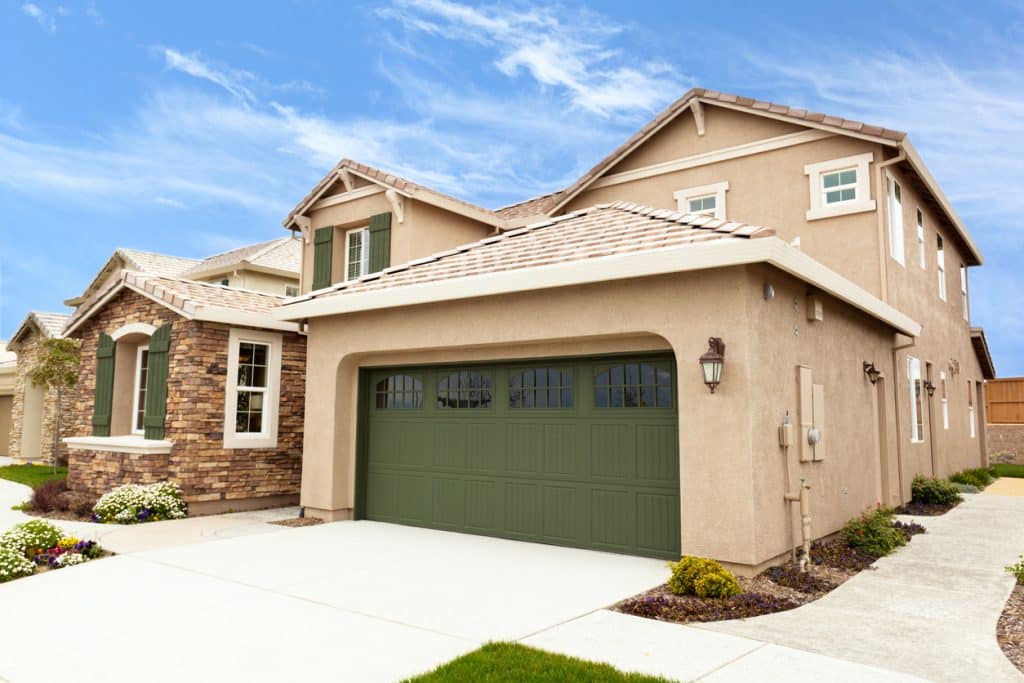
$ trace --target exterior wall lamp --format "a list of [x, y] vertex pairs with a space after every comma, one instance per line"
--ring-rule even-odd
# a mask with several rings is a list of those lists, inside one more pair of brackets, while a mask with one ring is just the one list
[[708, 386], [712, 394], [720, 382], [721, 375], [724, 364], [725, 345], [722, 339], [718, 337], [711, 337], [708, 341], [709, 346], [707, 351], [700, 356], [699, 363], [702, 371], [704, 383]]
[[882, 373], [871, 361], [863, 361], [863, 371], [867, 376], [872, 385], [876, 384]]
[[926, 379], [923, 385], [929, 397], [933, 396], [936, 390], [936, 386], [931, 382]]

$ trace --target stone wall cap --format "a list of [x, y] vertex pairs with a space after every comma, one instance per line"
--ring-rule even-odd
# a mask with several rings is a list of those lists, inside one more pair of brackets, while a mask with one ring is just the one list
[[137, 454], [149, 454], [153, 455], [170, 453], [173, 443], [169, 440], [146, 439], [137, 435], [124, 436], [102, 437], [97, 436], [79, 437], [69, 437], [62, 439], [69, 449], [80, 450], [89, 450]]

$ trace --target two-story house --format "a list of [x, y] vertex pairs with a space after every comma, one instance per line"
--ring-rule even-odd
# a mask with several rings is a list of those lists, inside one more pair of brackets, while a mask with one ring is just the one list
[[286, 217], [285, 227], [303, 233], [302, 291], [272, 315], [305, 326], [308, 351], [301, 501], [307, 513], [330, 519], [368, 519], [660, 557], [694, 554], [716, 558], [743, 572], [757, 571], [800, 541], [788, 495], [809, 484], [815, 538], [829, 534], [868, 505], [906, 501], [914, 474], [941, 474], [985, 463], [980, 383], [994, 372], [980, 330], [971, 327], [967, 267], [980, 265], [982, 255], [904, 133], [766, 102], [693, 89], [568, 188], [492, 212], [354, 162], [343, 161]]

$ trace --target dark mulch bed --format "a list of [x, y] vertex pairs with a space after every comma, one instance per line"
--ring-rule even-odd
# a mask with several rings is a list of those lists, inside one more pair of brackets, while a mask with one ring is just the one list
[[956, 504], [952, 505], [930, 504], [911, 501], [895, 509], [896, 514], [923, 516], [937, 516], [942, 515], [954, 508]]
[[314, 517], [305, 517], [301, 518], [290, 518], [271, 522], [269, 523], [288, 527], [302, 527], [319, 525], [324, 523], [324, 520]]
[[[705, 622], [751, 617], [789, 610], [811, 602], [825, 595], [856, 574], [870, 567], [879, 558], [848, 546], [842, 537], [816, 542], [811, 547], [811, 562], [806, 572], [801, 571], [798, 564], [791, 562], [769, 568], [753, 578], [736, 577], [744, 592], [741, 596], [719, 599], [673, 594], [666, 584], [614, 605], [614, 610], [633, 615], [678, 623]], [[899, 528], [907, 539], [926, 530], [920, 524], [895, 522], [894, 527]]]
[[997, 625], [997, 638], [1005, 656], [1024, 674], [1024, 586], [1018, 584], [1014, 588], [1007, 602]]

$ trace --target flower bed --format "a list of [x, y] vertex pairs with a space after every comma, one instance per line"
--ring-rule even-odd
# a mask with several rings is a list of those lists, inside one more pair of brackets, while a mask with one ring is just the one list
[[[695, 594], [676, 594], [668, 583], [617, 604], [614, 610], [638, 616], [679, 623], [718, 621], [756, 616], [789, 610], [820, 598], [875, 562], [880, 556], [865, 550], [865, 545], [876, 549], [891, 546], [889, 552], [926, 530], [920, 524], [893, 521], [891, 509], [879, 507], [851, 521], [837, 538], [812, 544], [807, 572], [802, 571], [797, 563], [791, 562], [772, 567], [752, 578], [734, 577], [742, 593], [725, 597], [700, 597]], [[669, 565], [676, 574], [681, 563], [673, 563]], [[865, 544], [865, 537], [872, 542]]]
[[912, 500], [896, 509], [897, 513], [902, 514], [924, 516], [935, 516], [944, 514], [957, 505], [963, 500], [959, 489], [954, 483], [921, 475], [916, 475], [912, 484]]
[[94, 506], [92, 519], [97, 522], [104, 523], [132, 524], [182, 518], [187, 517], [187, 504], [183, 501], [180, 488], [172, 482], [162, 482], [148, 485], [139, 485], [129, 484], [118, 487], [101, 497]]
[[48, 522], [41, 520], [34, 520], [14, 526], [0, 535], [0, 583], [28, 576], [41, 571], [61, 568], [83, 563], [105, 555], [103, 549], [95, 542], [66, 536], [62, 530]]

